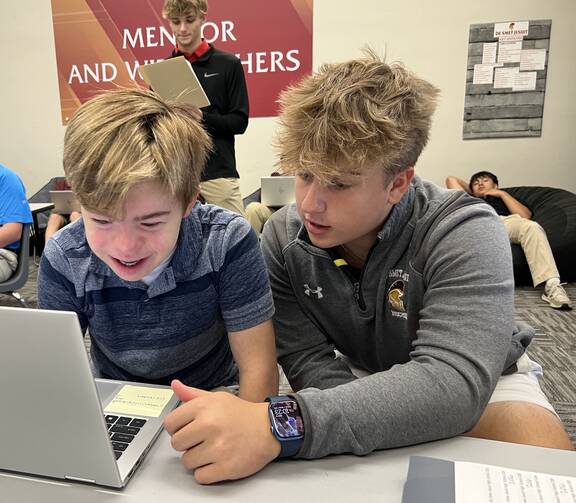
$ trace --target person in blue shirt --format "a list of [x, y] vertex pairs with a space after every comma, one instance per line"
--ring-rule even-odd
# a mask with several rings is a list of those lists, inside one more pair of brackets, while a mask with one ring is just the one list
[[32, 217], [29, 205], [27, 200], [24, 186], [18, 175], [0, 163], [0, 282], [5, 281], [10, 278], [16, 269], [17, 265], [17, 252], [20, 246], [20, 240], [23, 224], [32, 223]]
[[97, 96], [80, 107], [68, 124], [64, 140], [63, 166], [66, 178], [81, 207], [82, 218], [58, 231], [46, 244], [38, 274], [38, 300], [40, 308], [76, 312], [83, 331], [88, 329], [91, 340], [91, 357], [95, 373], [104, 378], [169, 385], [174, 379], [208, 390], [223, 386], [239, 385], [239, 396], [249, 401], [260, 401], [277, 392], [278, 378], [272, 320], [274, 308], [267, 270], [255, 233], [241, 215], [210, 204], [197, 204], [200, 177], [212, 145], [209, 136], [184, 104], [168, 103], [149, 90], [123, 89]]

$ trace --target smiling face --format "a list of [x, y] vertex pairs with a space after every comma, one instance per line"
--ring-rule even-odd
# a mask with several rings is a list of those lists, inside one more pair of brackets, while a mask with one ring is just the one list
[[121, 217], [115, 219], [83, 207], [82, 212], [87, 240], [92, 251], [121, 278], [127, 281], [138, 281], [145, 277], [166, 259], [175, 248], [180, 229], [182, 218], [188, 216], [196, 200], [195, 197], [185, 210], [179, 201], [163, 189], [158, 182], [141, 182], [132, 187], [128, 192]]
[[302, 172], [297, 175], [295, 188], [298, 211], [312, 243], [321, 248], [328, 248], [343, 245], [361, 256], [366, 255], [374, 243], [377, 235], [395, 203], [398, 203], [408, 189], [414, 173], [413, 167], [389, 178], [382, 169], [374, 168], [365, 171], [362, 174], [339, 176], [328, 183], [322, 183], [309, 172]]
[[192, 54], [200, 44], [202, 39], [201, 30], [206, 18], [205, 14], [200, 12], [196, 13], [191, 11], [181, 16], [172, 16], [168, 18], [170, 27], [176, 38], [179, 50], [187, 54]]

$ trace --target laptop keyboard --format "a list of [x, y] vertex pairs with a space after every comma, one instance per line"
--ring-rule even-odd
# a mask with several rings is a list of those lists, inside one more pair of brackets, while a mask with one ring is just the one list
[[116, 458], [118, 460], [130, 443], [139, 432], [146, 422], [146, 419], [127, 417], [128, 416], [106, 415], [105, 420], [108, 427], [108, 431]]

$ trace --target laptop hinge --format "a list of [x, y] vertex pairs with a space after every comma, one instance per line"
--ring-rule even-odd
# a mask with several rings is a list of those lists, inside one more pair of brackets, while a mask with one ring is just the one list
[[95, 480], [76, 477], [66, 475], [65, 474], [64, 479], [73, 481], [78, 482], [80, 482], [94, 484], [96, 483]]

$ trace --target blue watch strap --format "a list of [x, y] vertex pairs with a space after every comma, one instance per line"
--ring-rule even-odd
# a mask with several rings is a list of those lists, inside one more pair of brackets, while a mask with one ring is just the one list
[[[291, 457], [297, 454], [302, 444], [304, 436], [303, 429], [302, 417], [299, 411], [298, 403], [292, 396], [276, 396], [265, 399], [269, 402], [269, 407], [268, 407], [271, 430], [275, 437], [280, 443], [281, 449], [279, 457]], [[274, 416], [275, 405], [286, 401], [295, 403], [295, 415], [294, 419], [299, 423], [302, 432], [290, 437], [283, 435], [278, 431]]]

